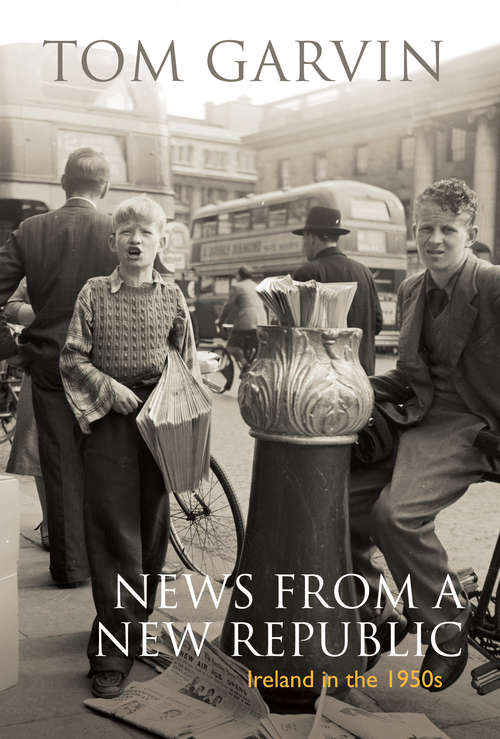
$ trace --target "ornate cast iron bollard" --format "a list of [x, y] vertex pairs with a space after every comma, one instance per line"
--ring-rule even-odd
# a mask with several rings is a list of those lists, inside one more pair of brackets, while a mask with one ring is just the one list
[[[252, 583], [242, 580], [252, 593], [253, 603], [242, 611], [235, 603], [246, 601], [234, 590], [222, 633], [221, 646], [230, 655], [234, 654], [234, 622], [249, 622], [254, 630], [248, 642], [259, 655], [266, 655], [270, 652], [268, 622], [284, 622], [274, 633], [284, 637], [271, 643], [275, 654], [283, 650], [283, 656], [257, 656], [243, 643], [239, 644], [240, 658], [253, 675], [308, 676], [313, 669], [313, 687], [294, 687], [258, 686], [265, 699], [274, 706], [284, 709], [309, 707], [320, 692], [324, 673], [339, 677], [338, 691], [345, 690], [345, 675], [365, 669], [365, 658], [359, 656], [358, 612], [332, 602], [333, 584], [345, 574], [352, 572], [348, 523], [347, 490], [351, 444], [356, 440], [356, 433], [369, 419], [373, 402], [372, 388], [358, 360], [361, 329], [314, 329], [272, 326], [258, 328], [259, 350], [255, 361], [239, 388], [239, 402], [242, 415], [256, 440], [249, 514], [240, 572], [252, 574]], [[335, 608], [328, 610], [316, 597], [310, 597], [310, 608], [304, 609], [304, 574], [319, 576], [326, 583], [320, 595]], [[326, 622], [326, 648], [331, 653], [341, 652], [344, 641], [344, 622], [349, 622], [350, 646], [341, 657], [328, 657], [320, 641], [320, 622]], [[277, 609], [277, 574], [295, 575], [284, 579], [284, 587], [294, 588], [293, 593], [284, 593], [283, 609]], [[296, 627], [293, 622], [308, 622], [314, 628], [314, 635], [300, 643], [299, 656], [295, 644], [296, 629], [308, 632], [306, 626]], [[341, 600], [348, 605], [357, 603], [352, 578], [345, 578]], [[314, 584], [322, 582], [314, 576]]]

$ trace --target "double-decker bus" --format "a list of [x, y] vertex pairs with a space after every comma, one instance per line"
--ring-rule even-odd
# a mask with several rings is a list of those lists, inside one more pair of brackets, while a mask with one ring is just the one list
[[[125, 57], [124, 72], [110, 82], [97, 82], [84, 75], [81, 64], [81, 49], [72, 48], [64, 57], [64, 81], [54, 81], [57, 75], [57, 54], [54, 47], [23, 43], [0, 46], [0, 243], [25, 217], [61, 206], [65, 199], [59, 182], [69, 153], [78, 147], [91, 147], [104, 153], [111, 167], [111, 189], [98, 206], [109, 213], [121, 200], [138, 193], [146, 193], [161, 204], [169, 218], [173, 218], [174, 195], [170, 185], [166, 107], [161, 88], [145, 76], [140, 82], [131, 83], [133, 68], [131, 60]], [[92, 72], [99, 79], [111, 78], [116, 67], [116, 58], [110, 51], [96, 46], [92, 51]]]
[[313, 205], [339, 209], [342, 215], [342, 225], [351, 230], [340, 238], [339, 247], [345, 254], [370, 267], [375, 280], [384, 316], [384, 328], [377, 338], [377, 346], [395, 349], [397, 345], [398, 333], [396, 327], [396, 298], [399, 285], [406, 274], [406, 230], [404, 209], [399, 199], [391, 192], [362, 182], [337, 180], [328, 181], [262, 194], [257, 194], [215, 205], [204, 206], [195, 213], [192, 226], [192, 252], [191, 265], [198, 275], [197, 319], [201, 338], [213, 338], [216, 334], [215, 321], [220, 314], [239, 266], [245, 264], [251, 266], [258, 277], [291, 273], [306, 260], [302, 252], [302, 239], [290, 233], [304, 224], [309, 210]]

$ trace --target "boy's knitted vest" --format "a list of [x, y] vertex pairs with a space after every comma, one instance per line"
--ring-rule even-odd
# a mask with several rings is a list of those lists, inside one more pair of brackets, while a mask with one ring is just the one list
[[133, 287], [123, 284], [117, 292], [111, 293], [108, 279], [95, 277], [92, 281], [92, 303], [94, 318], [91, 360], [96, 367], [121, 382], [129, 383], [132, 381], [161, 374], [168, 349], [168, 336], [178, 309], [177, 304], [177, 287], [172, 284], [156, 284]]

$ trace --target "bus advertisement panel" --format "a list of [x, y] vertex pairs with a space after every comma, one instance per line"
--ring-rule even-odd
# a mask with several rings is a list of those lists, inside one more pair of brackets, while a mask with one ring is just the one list
[[192, 254], [191, 265], [198, 275], [197, 319], [201, 338], [213, 338], [216, 334], [215, 321], [219, 316], [239, 266], [244, 263], [252, 267], [257, 277], [291, 273], [304, 262], [301, 239], [290, 232], [303, 225], [310, 208], [315, 205], [335, 208], [341, 211], [343, 225], [351, 231], [340, 238], [339, 247], [346, 255], [359, 261], [371, 269], [376, 283], [384, 316], [384, 328], [377, 338], [377, 346], [390, 348], [397, 347], [396, 300], [399, 284], [406, 275], [406, 231], [404, 209], [398, 198], [387, 190], [360, 182], [339, 180], [318, 183], [276, 192], [255, 195], [201, 208], [195, 215], [192, 228]]

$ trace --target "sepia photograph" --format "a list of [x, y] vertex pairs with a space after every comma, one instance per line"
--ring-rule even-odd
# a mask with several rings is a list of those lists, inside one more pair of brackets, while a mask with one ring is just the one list
[[173, 739], [488, 739], [500, 736], [500, 222], [500, 45], [490, 3], [447, 0], [404, 6], [395, 0], [338, 2], [191, 0], [86, 0], [77, 6], [24, 0], [4, 7], [0, 47], [0, 734], [4, 739], [90, 739], [157, 736]]

